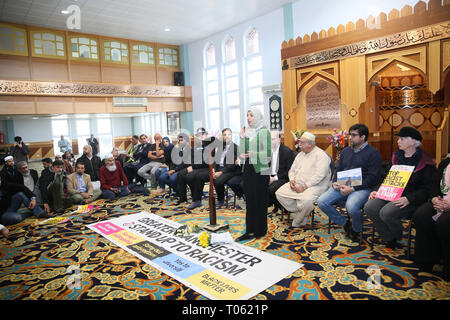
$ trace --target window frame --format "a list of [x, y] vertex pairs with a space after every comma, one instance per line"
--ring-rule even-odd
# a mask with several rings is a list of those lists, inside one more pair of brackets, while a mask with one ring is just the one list
[[[0, 27], [12, 29], [13, 30], [13, 34], [14, 44], [15, 49], [19, 46], [23, 46], [21, 45], [16, 44], [17, 39], [22, 37], [20, 37], [16, 36], [16, 32], [22, 32], [23, 34], [24, 46], [23, 44], [24, 50], [23, 52], [14, 50], [15, 51], [6, 50], [2, 49], [0, 45], [0, 54], [16, 55], [23, 56], [28, 56], [28, 34], [26, 29], [17, 27], [15, 26], [4, 23], [0, 23]], [[4, 36], [9, 36], [5, 34], [4, 34]]]
[[[145, 42], [142, 42], [130, 41], [130, 49], [131, 53], [130, 58], [131, 64], [135, 66], [150, 67], [155, 67], [157, 62], [156, 63], [157, 56], [156, 58], [157, 53], [156, 46], [153, 44]], [[134, 54], [136, 51], [133, 47], [137, 45], [138, 47], [138, 51], [137, 49], [138, 55], [141, 51], [139, 47], [140, 45], [144, 45], [152, 49], [153, 57], [153, 63], [148, 63], [134, 62]], [[149, 54], [148, 50], [147, 52], [147, 56]]]
[[[101, 49], [100, 46], [100, 42], [98, 38], [93, 37], [89, 35], [79, 34], [70, 34], [69, 37], [69, 48], [70, 56], [69, 54], [70, 60], [72, 60], [90, 62], [98, 62], [100, 59], [100, 54]], [[89, 40], [90, 56], [89, 58], [78, 56], [80, 57], [73, 57], [74, 50], [73, 52], [72, 48], [72, 39], [77, 39], [78, 52], [76, 53], [80, 54], [80, 50], [79, 49], [80, 47], [79, 38], [85, 38]], [[92, 58], [92, 48], [94, 45], [90, 43], [92, 42], [90, 41], [94, 41], [96, 42], [95, 46], [97, 51], [96, 54], [97, 54], [97, 58]]]
[[[101, 41], [102, 58], [102, 62], [105, 63], [124, 65], [128, 65], [130, 62], [130, 55], [129, 42], [127, 41], [111, 38], [102, 38]], [[106, 42], [112, 43], [110, 42], [116, 42], [120, 43], [120, 49], [121, 61], [118, 61], [112, 60], [112, 52], [111, 54], [112, 47], [110, 43], [109, 45], [110, 52], [109, 54], [110, 58], [109, 61], [106, 57], [106, 51], [104, 51], [108, 48], [104, 46]], [[122, 50], [126, 50], [127, 52], [127, 61], [124, 61], [124, 56], [122, 52]], [[122, 45], [126, 45], [126, 49], [122, 49]], [[116, 49], [118, 48], [113, 48]]]
[[[204, 89], [204, 101], [206, 120], [207, 125], [209, 129], [217, 129], [212, 127], [211, 121], [212, 117], [210, 116], [211, 112], [218, 111], [221, 115], [221, 99], [222, 97], [220, 93], [221, 82], [220, 75], [220, 69], [217, 64], [216, 53], [216, 48], [212, 42], [208, 42], [203, 51], [203, 57], [204, 67], [203, 71]], [[209, 107], [209, 97], [217, 95], [218, 99], [218, 107]], [[208, 52], [211, 46], [213, 47], [214, 51], [214, 64], [209, 65]], [[212, 82], [217, 82], [217, 92], [212, 94], [208, 93], [209, 85]], [[214, 79], [208, 79], [208, 71], [216, 70], [217, 77]], [[219, 126], [221, 126], [222, 119], [219, 119]]]
[[[180, 52], [179, 47], [171, 45], [164, 45], [160, 44], [162, 45], [158, 45], [156, 49], [156, 58], [155, 58], [157, 62], [156, 62], [158, 67], [167, 68], [178, 70], [180, 70]], [[162, 49], [168, 49], [175, 50], [176, 52], [177, 61], [177, 65], [173, 65], [161, 64], [160, 55], [160, 50]], [[171, 53], [172, 56], [175, 54]], [[163, 54], [166, 55], [166, 53]]]
[[[66, 38], [64, 33], [59, 32], [51, 30], [43, 29], [36, 29], [34, 30], [29, 30], [30, 41], [31, 47], [31, 56], [34, 57], [45, 58], [65, 60], [67, 59], [66, 46]], [[55, 39], [55, 45], [56, 55], [48, 55], [43, 53], [42, 54], [36, 53], [35, 49], [38, 47], [35, 44], [35, 40], [39, 40], [35, 38], [35, 34], [40, 34], [40, 40], [44, 42], [42, 35], [45, 34], [50, 34], [54, 35]], [[57, 47], [57, 42], [61, 43], [63, 47], [62, 51], [64, 56], [57, 55], [58, 50]], [[61, 37], [63, 41], [57, 41], [56, 38], [57, 36]], [[53, 41], [51, 40], [44, 40], [47, 41]], [[43, 46], [41, 46], [41, 47], [43, 51]]]

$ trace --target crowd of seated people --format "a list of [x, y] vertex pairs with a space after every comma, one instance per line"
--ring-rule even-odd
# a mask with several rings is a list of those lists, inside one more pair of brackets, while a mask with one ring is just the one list
[[[435, 161], [420, 146], [423, 138], [419, 131], [411, 127], [404, 127], [397, 133], [399, 150], [394, 153], [387, 167], [383, 172], [380, 152], [368, 143], [369, 130], [363, 123], [349, 127], [349, 146], [342, 150], [339, 161], [334, 164], [329, 156], [315, 144], [315, 135], [306, 131], [299, 140], [300, 152], [295, 152], [280, 142], [280, 131], [271, 131], [272, 151], [270, 167], [265, 174], [270, 175], [268, 190], [268, 205], [275, 212], [280, 209], [290, 212], [294, 217], [291, 227], [297, 228], [305, 225], [316, 200], [319, 208], [353, 240], [359, 240], [364, 213], [372, 222], [382, 243], [389, 249], [395, 249], [402, 236], [403, 228], [402, 219], [413, 219], [417, 233], [417, 248], [415, 259], [424, 270], [429, 270], [433, 264], [443, 262], [445, 275], [448, 280], [450, 259], [449, 231], [450, 227], [450, 163], [446, 158], [436, 170]], [[176, 206], [186, 205], [189, 211], [201, 207], [204, 185], [210, 181], [210, 164], [212, 164], [212, 178], [217, 196], [217, 208], [223, 207], [225, 199], [225, 185], [229, 186], [238, 197], [245, 197], [242, 175], [242, 160], [239, 154], [239, 146], [234, 143], [232, 129], [226, 128], [214, 138], [203, 128], [197, 128], [192, 145], [188, 134], [181, 132], [174, 141], [155, 132], [153, 143], [146, 134], [132, 136], [129, 148], [122, 153], [116, 147], [103, 160], [93, 152], [90, 145], [83, 146], [83, 155], [75, 160], [70, 150], [57, 154], [55, 160], [43, 159], [44, 169], [39, 178], [36, 171], [29, 170], [25, 161], [15, 164], [13, 157], [6, 158], [5, 165], [1, 173], [1, 223], [5, 225], [16, 224], [32, 214], [39, 218], [62, 212], [73, 204], [87, 204], [99, 198], [112, 200], [134, 193], [150, 194], [148, 187], [159, 196], [167, 192], [167, 185], [177, 199]], [[377, 191], [392, 165], [415, 166], [399, 200], [389, 201], [377, 198]], [[338, 182], [336, 173], [360, 168], [362, 182], [356, 186]], [[342, 215], [335, 208], [336, 204], [345, 207], [348, 215]], [[192, 203], [187, 204], [187, 186], [191, 193]], [[20, 205], [25, 205], [29, 212], [17, 212]]]

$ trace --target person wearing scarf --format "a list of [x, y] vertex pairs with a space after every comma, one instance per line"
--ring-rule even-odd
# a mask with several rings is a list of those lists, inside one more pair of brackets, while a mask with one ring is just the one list
[[387, 201], [375, 197], [376, 191], [374, 191], [370, 194], [368, 202], [364, 205], [364, 212], [368, 215], [385, 244], [387, 248], [394, 250], [398, 241], [403, 237], [403, 228], [402, 219], [409, 219], [418, 207], [428, 200], [430, 187], [432, 183], [431, 179], [436, 169], [434, 161], [430, 155], [421, 149], [419, 147], [423, 138], [420, 132], [411, 127], [404, 127], [395, 135], [399, 136], [398, 143], [399, 150], [394, 153], [391, 161], [391, 165], [401, 165], [414, 166], [414, 170], [407, 183], [400, 198], [393, 201]]
[[159, 183], [159, 179], [162, 174], [166, 172], [168, 172], [171, 162], [171, 152], [174, 146], [171, 142], [169, 137], [164, 137], [162, 140], [162, 144], [164, 151], [165, 162], [161, 167], [156, 170], [155, 174], [156, 180], [158, 184], [157, 194], [161, 194], [165, 192], [165, 188], [162, 188], [160, 184]]
[[240, 133], [240, 147], [239, 145], [240, 159], [244, 162], [243, 171], [244, 190], [246, 201], [246, 232], [235, 240], [240, 241], [255, 238], [259, 238], [265, 235], [267, 231], [267, 219], [268, 187], [270, 175], [271, 143], [271, 136], [269, 131], [265, 125], [263, 115], [257, 107], [251, 107], [247, 112], [247, 119], [248, 127], [243, 127]]
[[443, 276], [446, 281], [450, 281], [450, 155], [439, 164], [439, 165], [433, 177], [430, 194], [430, 201], [423, 204], [416, 210], [413, 216], [413, 220], [416, 231], [415, 241], [414, 260], [422, 271], [427, 272], [432, 272], [434, 265], [439, 263], [442, 258], [444, 267]]

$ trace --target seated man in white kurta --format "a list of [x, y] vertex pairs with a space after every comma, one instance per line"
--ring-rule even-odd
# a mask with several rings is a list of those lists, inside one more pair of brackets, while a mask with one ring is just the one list
[[276, 196], [280, 204], [287, 210], [296, 214], [292, 224], [293, 227], [299, 227], [306, 224], [308, 217], [314, 206], [313, 202], [330, 187], [330, 179], [331, 175], [330, 164], [331, 158], [321, 149], [315, 146], [315, 135], [305, 131], [299, 140], [300, 142], [301, 151], [296, 157], [289, 172], [289, 182], [285, 184], [276, 191]]

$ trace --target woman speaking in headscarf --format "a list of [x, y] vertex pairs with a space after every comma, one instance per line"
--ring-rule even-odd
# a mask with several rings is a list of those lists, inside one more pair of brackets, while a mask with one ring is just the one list
[[259, 109], [255, 107], [251, 107], [247, 112], [247, 119], [248, 127], [243, 127], [240, 133], [240, 158], [244, 161], [243, 172], [244, 192], [246, 200], [246, 232], [235, 240], [240, 241], [255, 238], [259, 238], [265, 235], [267, 231], [267, 209], [269, 176], [268, 169], [270, 168], [271, 150], [271, 135], [264, 123], [263, 115]]

